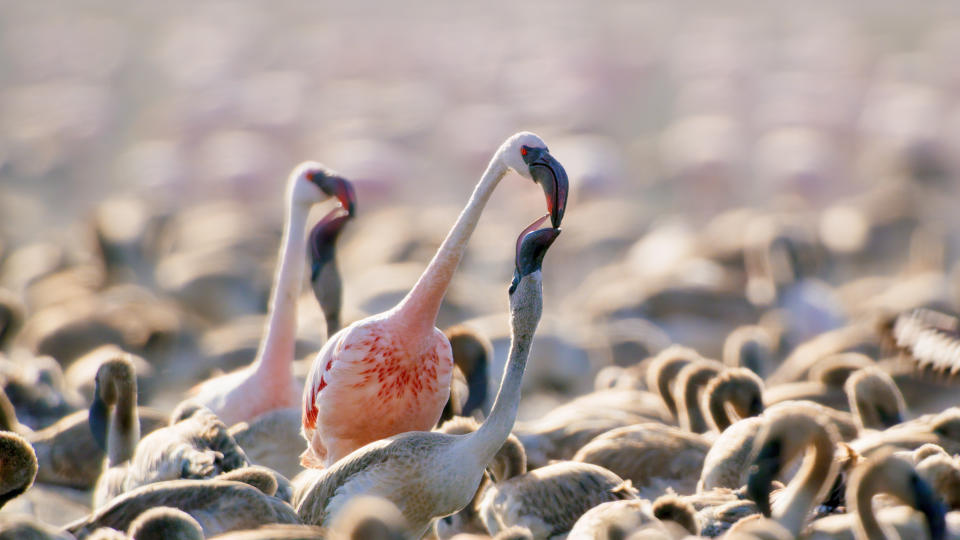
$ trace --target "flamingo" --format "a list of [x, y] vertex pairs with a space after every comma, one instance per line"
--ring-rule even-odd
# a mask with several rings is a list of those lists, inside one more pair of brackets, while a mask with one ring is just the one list
[[351, 184], [333, 171], [316, 162], [304, 162], [293, 170], [287, 181], [285, 219], [279, 259], [272, 291], [266, 331], [253, 364], [231, 373], [205, 381], [194, 388], [190, 400], [207, 407], [220, 417], [227, 426], [250, 420], [276, 409], [298, 407], [297, 397], [301, 390], [292, 373], [296, 324], [296, 303], [301, 285], [305, 260], [305, 228], [309, 211], [312, 206], [330, 197], [336, 197], [349, 214], [353, 215], [356, 198]]
[[302, 434], [309, 444], [300, 461], [305, 467], [323, 468], [367, 443], [407, 431], [427, 431], [436, 424], [448, 399], [453, 363], [450, 341], [434, 326], [441, 302], [487, 201], [500, 180], [510, 169], [540, 184], [545, 193], [552, 226], [559, 227], [566, 205], [568, 186], [566, 171], [549, 152], [543, 140], [533, 133], [522, 132], [509, 137], [495, 153], [462, 212], [437, 252], [412, 289], [394, 308], [353, 323], [330, 338], [314, 359], [303, 392]]
[[367, 444], [325, 469], [311, 472], [314, 476], [299, 486], [293, 503], [303, 523], [328, 526], [352, 499], [360, 495], [372, 495], [384, 498], [397, 505], [409, 525], [414, 538], [421, 538], [435, 518], [451, 514], [465, 507], [474, 497], [485, 471], [508, 438], [518, 411], [523, 373], [531, 345], [542, 311], [542, 258], [561, 231], [549, 228], [533, 231], [547, 216], [543, 217], [521, 234], [518, 244], [514, 279], [509, 289], [512, 339], [509, 357], [491, 413], [476, 431], [463, 435], [424, 431], [407, 432]]

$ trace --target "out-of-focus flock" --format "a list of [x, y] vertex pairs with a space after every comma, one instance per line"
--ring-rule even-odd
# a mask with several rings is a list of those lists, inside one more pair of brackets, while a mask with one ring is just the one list
[[377, 2], [0, 2], [0, 539], [439, 539], [960, 538], [960, 47], [960, 7], [952, 2], [732, 2], [522, 2], [388, 4]]

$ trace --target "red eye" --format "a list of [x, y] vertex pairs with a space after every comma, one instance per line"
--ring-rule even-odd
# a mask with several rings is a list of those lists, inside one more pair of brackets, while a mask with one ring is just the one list
[[522, 156], [526, 156], [528, 153], [528, 151], [526, 147], [521, 147], [521, 154]]

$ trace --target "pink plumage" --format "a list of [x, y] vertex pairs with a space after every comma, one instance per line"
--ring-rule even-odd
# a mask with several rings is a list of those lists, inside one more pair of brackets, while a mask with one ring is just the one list
[[304, 393], [303, 430], [309, 446], [301, 458], [302, 465], [310, 467], [327, 466], [356, 448], [373, 441], [407, 431], [430, 430], [436, 423], [448, 398], [453, 361], [449, 341], [436, 329], [423, 339], [412, 342], [396, 330], [401, 329], [388, 317], [377, 317], [357, 322], [334, 335], [319, 353], [308, 376]]

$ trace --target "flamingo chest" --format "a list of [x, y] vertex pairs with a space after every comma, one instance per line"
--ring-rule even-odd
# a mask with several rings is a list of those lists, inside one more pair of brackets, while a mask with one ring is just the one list
[[445, 341], [432, 340], [426, 345], [412, 350], [382, 335], [374, 333], [354, 342], [344, 344], [338, 354], [327, 360], [322, 379], [328, 399], [319, 409], [320, 424], [336, 424], [340, 436], [352, 439], [376, 439], [407, 431], [428, 430], [435, 424], [449, 395], [452, 361], [449, 344]]

